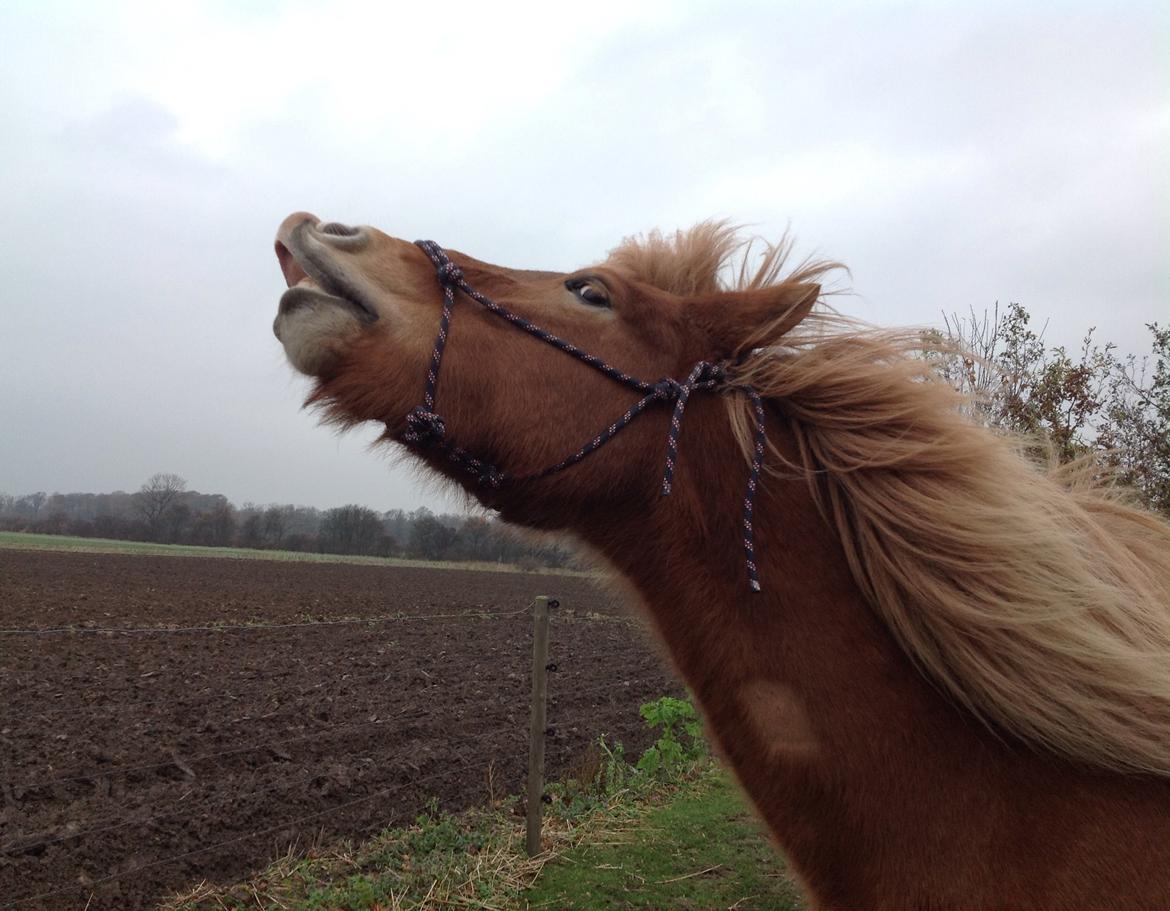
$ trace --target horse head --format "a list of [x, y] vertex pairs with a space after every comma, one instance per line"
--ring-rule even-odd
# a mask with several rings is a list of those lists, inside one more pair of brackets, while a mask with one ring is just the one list
[[[645, 245], [620, 247], [608, 260], [569, 273], [513, 269], [392, 237], [374, 228], [322, 223], [307, 213], [295, 213], [280, 226], [275, 249], [288, 285], [273, 328], [294, 367], [317, 380], [312, 402], [325, 406], [331, 419], [345, 425], [372, 420], [385, 425], [387, 438], [408, 443], [443, 443], [441, 447], [414, 446], [419, 455], [487, 504], [531, 525], [565, 527], [571, 507], [642, 509], [655, 491], [655, 470], [669, 409], [661, 409], [605, 447], [573, 473], [558, 477], [543, 471], [569, 456], [658, 388], [658, 401], [673, 405], [692, 370], [704, 390], [715, 387], [709, 378], [744, 351], [761, 326], [795, 326], [809, 312], [821, 289], [815, 282], [799, 280], [728, 290], [706, 269], [648, 256]], [[731, 238], [728, 229], [710, 223], [697, 229], [704, 242], [689, 241], [709, 261], [712, 238]], [[533, 483], [499, 488], [500, 478], [531, 478]], [[454, 305], [444, 325], [443, 304], [449, 287]], [[449, 457], [453, 448], [467, 455], [462, 461]]]

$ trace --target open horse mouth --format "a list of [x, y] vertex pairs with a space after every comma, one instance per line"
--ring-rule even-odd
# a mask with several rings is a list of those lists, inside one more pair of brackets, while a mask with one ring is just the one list
[[372, 323], [378, 319], [378, 313], [361, 281], [332, 255], [332, 247], [351, 252], [365, 246], [369, 239], [363, 229], [331, 222], [323, 224], [313, 216], [306, 213], [296, 213], [281, 224], [275, 243], [275, 252], [288, 287], [280, 299], [278, 315], [273, 328], [278, 338], [282, 338], [281, 323], [297, 310], [323, 307], [342, 307], [363, 323]]

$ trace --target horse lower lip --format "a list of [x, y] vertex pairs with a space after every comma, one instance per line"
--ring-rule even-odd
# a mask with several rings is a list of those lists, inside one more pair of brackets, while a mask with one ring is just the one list
[[322, 305], [338, 306], [352, 310], [356, 316], [364, 322], [373, 323], [378, 317], [361, 302], [330, 293], [321, 288], [307, 277], [283, 293], [280, 299], [278, 314], [282, 316], [304, 307]]

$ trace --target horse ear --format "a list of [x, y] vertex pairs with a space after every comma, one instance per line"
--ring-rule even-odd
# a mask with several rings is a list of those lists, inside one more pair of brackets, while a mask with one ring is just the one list
[[751, 344], [772, 343], [795, 328], [810, 312], [820, 296], [822, 286], [818, 283], [790, 282], [762, 288], [724, 292], [702, 297], [693, 301], [696, 323], [706, 330], [716, 354], [722, 357], [734, 356]]

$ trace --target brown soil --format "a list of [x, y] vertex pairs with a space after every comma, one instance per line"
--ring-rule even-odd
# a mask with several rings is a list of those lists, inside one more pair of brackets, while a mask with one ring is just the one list
[[[231, 883], [295, 846], [364, 835], [412, 817], [432, 795], [452, 811], [520, 790], [527, 766], [532, 619], [522, 610], [537, 593], [560, 598], [551, 633], [548, 778], [563, 776], [602, 730], [636, 753], [651, 740], [636, 712], [639, 703], [680, 689], [645, 635], [612, 598], [587, 579], [538, 575], [224, 559], [0, 551], [0, 883], [0, 909], [142, 909], [204, 880]], [[101, 629], [202, 625], [225, 629], [107, 633]], [[301, 622], [406, 615], [372, 624]], [[12, 630], [88, 626], [89, 632], [12, 633]]]

